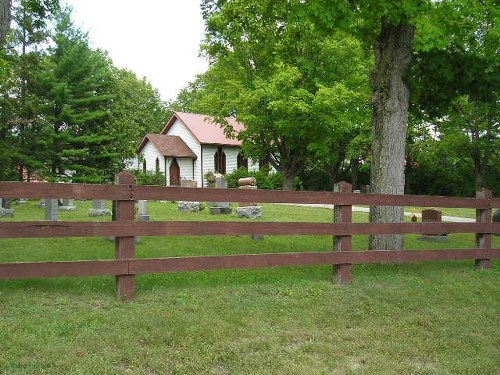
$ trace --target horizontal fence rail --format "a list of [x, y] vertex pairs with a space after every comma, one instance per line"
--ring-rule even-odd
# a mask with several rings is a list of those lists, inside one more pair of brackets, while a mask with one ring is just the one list
[[[351, 264], [374, 263], [395, 263], [440, 260], [474, 259], [478, 268], [489, 268], [491, 259], [500, 258], [500, 250], [491, 247], [493, 233], [500, 233], [500, 223], [491, 223], [492, 209], [500, 207], [500, 199], [492, 197], [489, 191], [481, 191], [476, 198], [460, 198], [401, 195], [353, 194], [350, 185], [345, 183], [337, 184], [335, 192], [306, 192], [142, 186], [135, 185], [132, 174], [124, 172], [119, 174], [115, 185], [68, 184], [0, 182], [0, 198], [102, 199], [114, 201], [114, 222], [36, 221], [14, 222], [0, 222], [0, 238], [100, 237], [115, 237], [116, 259], [46, 262], [22, 262], [0, 263], [0, 279], [8, 279], [71, 276], [95, 276], [116, 275], [118, 296], [125, 301], [135, 297], [135, 275], [143, 273], [213, 270], [236, 268], [251, 268], [329, 264], [334, 265], [334, 280], [343, 283], [351, 281]], [[134, 217], [134, 203], [138, 200], [283, 203], [335, 205], [333, 223], [291, 222], [167, 221], [135, 222]], [[334, 237], [334, 244], [331, 252], [309, 252], [180, 257], [135, 259], [135, 236], [162, 236], [257, 235], [328, 235]], [[468, 223], [352, 223], [352, 205], [406, 206], [476, 208], [477, 222]], [[476, 237], [476, 249], [415, 250], [393, 251], [382, 250], [352, 251], [351, 239], [353, 235], [380, 234], [404, 234], [409, 233], [418, 234], [439, 233], [474, 233]]]
[[58, 237], [137, 236], [189, 236], [257, 234], [268, 235], [329, 235], [342, 236], [376, 234], [403, 234], [450, 233], [493, 233], [499, 230], [499, 225], [495, 223], [352, 223], [319, 223], [297, 222], [222, 222], [193, 221], [117, 222], [81, 222], [61, 221], [55, 222], [31, 221], [29, 222], [19, 222], [1, 223], [0, 228], [0, 238], [29, 238]]
[[209, 189], [174, 187], [126, 185], [59, 184], [43, 183], [9, 182], [1, 182], [0, 187], [0, 197], [7, 198], [55, 198], [126, 200], [213, 201], [243, 202], [319, 204], [352, 205], [407, 206], [488, 209], [500, 207], [500, 198], [483, 199], [473, 198], [429, 196], [371, 194], [320, 192], [286, 191], [254, 190], [224, 189]]

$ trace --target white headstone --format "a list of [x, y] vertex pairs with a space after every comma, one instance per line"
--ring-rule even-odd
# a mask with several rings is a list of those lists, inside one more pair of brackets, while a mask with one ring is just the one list
[[150, 218], [147, 212], [147, 200], [138, 200], [138, 220], [141, 221], [149, 221]]

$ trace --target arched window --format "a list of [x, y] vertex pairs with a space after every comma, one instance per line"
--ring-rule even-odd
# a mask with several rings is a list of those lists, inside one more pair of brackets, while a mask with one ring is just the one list
[[158, 173], [160, 172], [160, 162], [158, 157], [157, 156], [156, 161], [155, 167], [156, 173]]
[[248, 170], [248, 159], [244, 157], [242, 153], [240, 152], [237, 156], [237, 168], [244, 168]]
[[142, 164], [143, 173], [146, 173], [147, 169], [146, 160], [143, 160], [143, 166]]
[[219, 147], [214, 155], [214, 168], [216, 173], [225, 174], [226, 172], [226, 156], [223, 150], [222, 151], [222, 147]]

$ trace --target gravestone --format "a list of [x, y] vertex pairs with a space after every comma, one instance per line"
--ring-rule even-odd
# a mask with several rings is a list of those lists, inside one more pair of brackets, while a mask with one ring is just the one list
[[107, 209], [106, 202], [106, 200], [93, 200], [93, 208], [89, 209], [89, 211], [88, 215], [92, 217], [101, 216], [111, 216], [111, 210]]
[[[492, 217], [492, 221], [495, 223], [496, 223], [500, 222], [500, 209], [497, 209], [494, 213]], [[493, 235], [497, 236], [500, 236], [500, 233], [496, 233]]]
[[[212, 204], [210, 208], [210, 213], [213, 214], [229, 214], [233, 211], [232, 210], [229, 206], [229, 202], [212, 202]], [[219, 174], [215, 174], [215, 188], [218, 189], [227, 189], [228, 187], [227, 181], [225, 179], [223, 175]]]
[[[438, 223], [442, 221], [442, 212], [438, 210], [432, 209], [426, 209], [422, 211], [422, 223]], [[447, 233], [434, 233], [424, 233], [418, 237], [418, 240], [429, 241], [439, 242], [443, 242], [447, 241]]]
[[262, 217], [262, 207], [260, 206], [254, 205], [256, 206], [250, 206], [238, 207], [236, 212], [237, 216], [237, 217], [244, 218], [248, 218], [253, 219]]
[[0, 217], [8, 217], [12, 218], [14, 215], [14, 211], [11, 206], [11, 199], [4, 199], [0, 198]]
[[[238, 207], [236, 211], [237, 217], [240, 217], [253, 219], [262, 217], [262, 207], [255, 203], [240, 202]], [[257, 189], [256, 183], [256, 179], [253, 177], [248, 177], [246, 178], [240, 178], [238, 181], [239, 189], [253, 190]]]
[[137, 201], [138, 205], [138, 221], [149, 221], [150, 219], [150, 217], [147, 212], [147, 205], [148, 201], [146, 200], [139, 200]]
[[57, 221], [58, 219], [58, 211], [59, 213], [58, 204], [58, 199], [45, 199], [44, 208], [45, 206], [45, 220], [50, 221]]
[[199, 212], [201, 208], [200, 202], [183, 201], [179, 201], [178, 204], [178, 211], [185, 212]]
[[181, 181], [181, 187], [192, 188], [196, 188], [197, 186], [197, 181], [193, 180], [183, 179]]
[[62, 211], [72, 211], [76, 210], [76, 206], [74, 206], [74, 200], [72, 199], [63, 199], [62, 201], [62, 205], [59, 206], [59, 210]]
[[[179, 201], [178, 204], [178, 211], [185, 212], [198, 212], [202, 209], [201, 208], [200, 202], [190, 201]], [[194, 180], [190, 180], [185, 179], [181, 180], [181, 187], [190, 188], [197, 188], [197, 182]]]
[[[255, 203], [240, 202], [238, 207], [236, 211], [237, 217], [253, 219], [260, 218], [262, 217], [262, 206]], [[257, 189], [257, 180], [253, 177], [249, 177], [245, 178], [240, 178], [238, 181], [239, 189], [253, 190]], [[251, 237], [254, 240], [263, 240], [264, 236], [260, 234], [252, 234]]]

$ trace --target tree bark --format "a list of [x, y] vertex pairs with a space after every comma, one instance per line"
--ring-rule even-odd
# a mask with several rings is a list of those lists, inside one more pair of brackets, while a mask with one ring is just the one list
[[5, 42], [6, 36], [8, 31], [10, 27], [11, 17], [11, 6], [12, 1], [10, 0], [0, 0], [0, 48]]
[[[404, 79], [412, 59], [414, 33], [415, 27], [402, 21], [397, 25], [390, 24], [383, 19], [381, 30], [375, 45], [375, 64], [371, 80], [373, 110], [372, 115], [372, 160], [370, 180], [370, 193], [404, 195], [405, 177], [405, 152], [410, 90]], [[404, 217], [403, 212], [403, 207], [381, 206], [371, 206], [370, 211], [370, 222], [402, 222]], [[370, 235], [369, 249], [390, 250], [403, 250], [403, 235]]]

